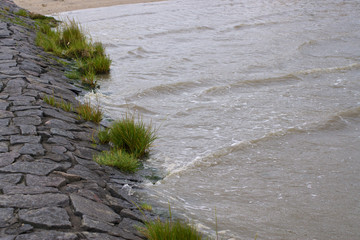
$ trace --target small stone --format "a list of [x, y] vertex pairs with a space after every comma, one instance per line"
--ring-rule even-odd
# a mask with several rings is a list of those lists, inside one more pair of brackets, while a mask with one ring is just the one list
[[129, 209], [123, 209], [120, 213], [121, 216], [125, 218], [129, 218], [140, 222], [145, 222], [145, 221], [142, 216], [133, 211], [132, 211]]
[[3, 118], [10, 118], [14, 117], [14, 114], [12, 112], [3, 110], [0, 110], [0, 119]]
[[10, 144], [15, 145], [13, 144], [30, 143], [39, 143], [41, 139], [41, 137], [39, 136], [27, 136], [17, 135], [14, 135], [10, 136]]
[[66, 112], [62, 113], [61, 113], [53, 109], [44, 109], [44, 115], [47, 116], [53, 117], [58, 119], [66, 121], [71, 123], [75, 123], [77, 121], [73, 118], [69, 117], [63, 114]]
[[94, 155], [98, 154], [98, 151], [88, 148], [82, 147], [77, 147], [77, 151], [75, 151], [75, 155], [81, 158], [86, 158], [84, 159], [92, 160]]
[[36, 126], [41, 124], [42, 122], [41, 118], [37, 116], [33, 116], [29, 117], [17, 117], [13, 118], [14, 125], [18, 126], [21, 125], [34, 125]]
[[55, 128], [51, 128], [50, 131], [52, 134], [61, 136], [66, 137], [72, 139], [74, 139], [74, 135], [70, 132], [62, 130], [63, 129]]
[[20, 155], [21, 154], [14, 152], [10, 152], [5, 153], [0, 153], [0, 167], [3, 167], [13, 163], [17, 157], [18, 158]]
[[101, 240], [99, 239], [104, 240], [126, 240], [123, 238], [117, 237], [109, 235], [105, 233], [100, 233], [88, 232], [84, 232], [82, 233], [86, 238], [88, 240]]
[[43, 208], [32, 210], [23, 209], [19, 211], [19, 220], [30, 224], [36, 227], [55, 228], [53, 227], [60, 228], [71, 228], [71, 222], [69, 221], [69, 217], [65, 209], [57, 207], [47, 207]]
[[118, 222], [120, 221], [120, 217], [109, 207], [102, 203], [96, 202], [74, 194], [71, 194], [70, 197], [72, 203], [77, 214], [90, 216], [91, 217], [97, 220], [107, 222]]
[[16, 116], [20, 117], [25, 116], [37, 116], [42, 117], [43, 115], [43, 111], [35, 109], [30, 109], [32, 110], [19, 111], [15, 112]]
[[0, 228], [6, 227], [9, 223], [8, 223], [10, 219], [14, 217], [14, 209], [12, 208], [2, 208], [0, 211]]
[[6, 101], [2, 100], [0, 100], [0, 110], [6, 110], [9, 105], [10, 104]]
[[36, 194], [49, 193], [57, 193], [60, 191], [56, 188], [51, 187], [35, 186], [25, 186], [19, 185], [21, 186], [7, 186], [3, 188], [3, 193], [8, 195], [21, 194], [27, 194], [32, 195]]
[[44, 193], [46, 194], [28, 195], [21, 194], [9, 195], [0, 195], [0, 207], [8, 207], [23, 208], [27, 208], [34, 209], [32, 208], [53, 207], [63, 207], [68, 206], [69, 202], [69, 199], [67, 195], [56, 193]]
[[57, 174], [67, 179], [68, 182], [74, 182], [79, 181], [83, 179], [82, 177], [74, 174], [71, 174], [63, 172], [58, 171], [54, 171], [53, 174]]
[[45, 122], [45, 125], [51, 128], [59, 128], [65, 130], [81, 130], [81, 128], [74, 124], [71, 124], [61, 120], [57, 119], [52, 119]]
[[37, 131], [36, 133], [36, 127], [32, 125], [20, 125], [21, 134], [24, 135], [36, 135]]
[[10, 119], [0, 119], [0, 127], [7, 127], [9, 125]]
[[36, 155], [44, 155], [45, 153], [45, 151], [42, 145], [41, 144], [37, 144], [25, 143], [23, 147], [19, 150], [19, 153], [23, 154]]
[[0, 153], [4, 153], [9, 151], [9, 146], [7, 142], [0, 142]]
[[42, 107], [40, 106], [12, 106], [11, 108], [10, 106], [10, 111], [23, 111], [33, 109], [39, 109]]
[[53, 164], [46, 162], [39, 160], [41, 161], [27, 162], [15, 162], [15, 163], [2, 168], [0, 168], [0, 172], [22, 173], [27, 173], [37, 175], [47, 175], [53, 171], [58, 169], [62, 166], [58, 164]]
[[109, 205], [115, 212], [120, 213], [123, 209], [131, 207], [131, 205], [126, 201], [122, 200], [118, 198], [115, 198], [110, 195], [106, 195], [106, 200], [108, 201]]
[[31, 225], [27, 224], [15, 224], [5, 230], [5, 233], [9, 235], [18, 235], [23, 233], [27, 233], [33, 230], [34, 229]]
[[66, 152], [67, 150], [65, 147], [61, 146], [52, 146], [51, 148], [51, 152], [58, 154], [62, 154]]
[[22, 177], [22, 174], [1, 174], [0, 177], [0, 188], [11, 185], [13, 186], [17, 184], [21, 181]]
[[62, 240], [77, 240], [78, 238], [77, 234], [69, 232], [63, 232], [51, 230], [52, 231], [40, 231], [32, 233], [26, 234], [24, 234], [17, 236], [16, 240], [57, 240], [55, 239]]
[[26, 182], [28, 186], [39, 186], [50, 187], [54, 187], [58, 188], [65, 185], [66, 184], [66, 180], [64, 177], [54, 176], [39, 176], [35, 175], [27, 174], [26, 178]]
[[1, 127], [0, 130], [0, 136], [10, 135], [17, 134], [19, 133], [19, 129], [15, 127], [11, 126], [7, 126], [9, 127]]

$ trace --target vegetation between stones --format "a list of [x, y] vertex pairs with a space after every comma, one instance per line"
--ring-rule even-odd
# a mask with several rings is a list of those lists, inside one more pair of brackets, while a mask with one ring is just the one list
[[93, 89], [97, 87], [97, 81], [95, 76], [98, 74], [105, 74], [110, 72], [111, 59], [105, 54], [105, 50], [102, 44], [98, 42], [93, 43], [88, 39], [84, 33], [84, 31], [78, 23], [73, 20], [66, 22], [54, 29], [52, 25], [48, 24], [48, 22], [44, 22], [38, 17], [38, 30], [36, 38], [36, 44], [42, 47], [46, 51], [54, 53], [57, 56], [76, 60], [76, 69], [71, 74], [71, 78], [80, 79], [84, 85]]
[[129, 154], [124, 151], [120, 149], [116, 149], [116, 150], [109, 151], [105, 151], [100, 154], [96, 156], [94, 160], [98, 163], [102, 165], [107, 165], [113, 167], [115, 167], [124, 172], [131, 173], [133, 173], [137, 171], [139, 167], [139, 163], [137, 159], [131, 154]]

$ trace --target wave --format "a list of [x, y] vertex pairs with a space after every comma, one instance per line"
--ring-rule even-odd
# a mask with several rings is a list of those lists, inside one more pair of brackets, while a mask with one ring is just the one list
[[189, 90], [197, 87], [200, 86], [200, 83], [188, 81], [184, 82], [180, 82], [168, 84], [164, 84], [145, 89], [127, 98], [129, 101], [129, 99], [133, 99], [147, 97], [156, 97], [162, 95], [169, 95], [178, 94], [189, 91]]
[[210, 27], [204, 26], [196, 26], [198, 27], [187, 28], [177, 29], [165, 31], [149, 34], [145, 35], [145, 37], [150, 38], [161, 36], [179, 34], [185, 34], [195, 32], [197, 32], [210, 31], [215, 29]]
[[292, 127], [285, 129], [270, 132], [266, 134], [259, 138], [248, 140], [240, 141], [216, 150], [216, 151], [204, 156], [199, 156], [197, 157], [186, 165], [182, 167], [172, 171], [166, 178], [175, 175], [180, 175], [190, 169], [193, 169], [207, 167], [212, 167], [222, 163], [218, 161], [218, 160], [232, 153], [251, 148], [260, 143], [268, 141], [274, 141], [277, 139], [293, 134], [306, 134], [327, 131], [333, 131], [342, 130], [351, 126], [354, 121], [360, 124], [360, 106], [348, 109], [338, 112], [324, 120], [323, 121], [310, 123], [300, 126]]

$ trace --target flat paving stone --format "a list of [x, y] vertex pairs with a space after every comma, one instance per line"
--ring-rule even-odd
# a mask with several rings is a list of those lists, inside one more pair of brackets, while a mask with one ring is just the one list
[[47, 126], [51, 128], [59, 128], [65, 130], [74, 130], [78, 131], [82, 129], [81, 128], [75, 124], [71, 124], [66, 122], [62, 120], [56, 119], [52, 119], [45, 122], [45, 126]]
[[40, 143], [41, 137], [42, 136], [29, 136], [17, 135], [13, 135], [11, 136], [10, 137], [10, 144], [15, 145], [13, 144], [30, 143]]
[[69, 216], [66, 211], [65, 209], [57, 207], [44, 207], [46, 208], [34, 209], [35, 210], [22, 209], [18, 212], [20, 221], [31, 224], [32, 225], [36, 227], [55, 228], [71, 228], [72, 224], [69, 220]]
[[72, 139], [74, 139], [74, 135], [71, 132], [67, 131], [57, 128], [51, 128], [50, 131], [52, 134], [61, 136], [66, 137]]
[[111, 223], [112, 222], [117, 222], [120, 220], [120, 216], [114, 212], [111, 208], [102, 203], [93, 201], [80, 196], [75, 194], [71, 194], [70, 197], [72, 203], [74, 207], [76, 213], [82, 215], [86, 215], [98, 220]]
[[35, 161], [33, 162], [16, 162], [12, 164], [2, 168], [0, 168], [0, 172], [19, 173], [26, 173], [36, 175], [40, 175], [44, 176], [47, 175], [53, 171], [58, 169], [62, 166], [58, 164], [52, 164], [47, 162], [41, 161]]
[[6, 101], [2, 100], [0, 100], [0, 110], [6, 110], [9, 105], [10, 104]]
[[9, 165], [13, 163], [17, 157], [18, 158], [20, 155], [20, 154], [16, 152], [9, 152], [7, 153], [0, 153], [0, 167], [4, 167]]
[[43, 155], [45, 154], [45, 150], [42, 145], [43, 144], [39, 144], [25, 143], [23, 147], [19, 150], [19, 153], [23, 154], [36, 155]]
[[12, 135], [17, 134], [20, 132], [18, 128], [13, 126], [9, 126], [7, 127], [1, 127], [0, 130], [0, 136]]
[[21, 181], [22, 177], [22, 174], [1, 174], [0, 177], [0, 188], [2, 188], [10, 185], [13, 186], [17, 184]]
[[8, 225], [8, 221], [12, 218], [14, 217], [14, 208], [1, 208], [0, 211], [0, 228], [5, 227]]
[[14, 117], [14, 114], [12, 112], [3, 110], [0, 110], [0, 119], [3, 118], [10, 118]]
[[17, 117], [13, 118], [13, 121], [14, 125], [18, 126], [21, 125], [34, 125], [36, 126], [41, 124], [42, 123], [42, 119], [38, 116], [30, 116], [28, 117]]
[[76, 119], [69, 117], [65, 115], [63, 114], [65, 113], [61, 113], [53, 109], [44, 109], [43, 111], [45, 116], [53, 117], [57, 119], [58, 119], [72, 123], [75, 123], [76, 121]]
[[33, 208], [54, 207], [64, 207], [68, 205], [69, 203], [69, 199], [67, 195], [56, 193], [44, 193], [46, 194], [28, 195], [21, 194], [9, 195], [0, 195], [0, 207], [7, 207], [24, 208], [35, 209]]
[[43, 111], [36, 109], [29, 109], [31, 110], [19, 111], [15, 112], [16, 116], [20, 117], [23, 116], [37, 116], [41, 117], [43, 115]]
[[46, 193], [59, 193], [59, 191], [58, 189], [53, 187], [35, 186], [25, 186], [21, 185], [19, 186], [7, 186], [3, 188], [3, 193], [8, 195], [21, 194], [26, 194], [30, 195]]
[[6, 142], [0, 142], [0, 153], [4, 153], [9, 151], [9, 144]]
[[26, 234], [22, 234], [16, 237], [16, 240], [78, 240], [78, 238], [77, 234], [68, 232], [64, 232], [52, 230], [53, 231], [40, 231], [32, 233]]
[[86, 238], [88, 240], [125, 240], [124, 238], [112, 236], [104, 233], [88, 232], [82, 232], [82, 233]]
[[35, 135], [37, 133], [36, 128], [35, 126], [31, 125], [20, 125], [19, 128], [20, 126], [21, 134], [24, 135]]
[[0, 127], [7, 127], [9, 125], [10, 119], [0, 119]]
[[26, 182], [28, 186], [38, 186], [51, 187], [55, 187], [57, 188], [62, 186], [66, 184], [66, 180], [64, 177], [56, 176], [40, 176], [28, 174], [26, 176]]

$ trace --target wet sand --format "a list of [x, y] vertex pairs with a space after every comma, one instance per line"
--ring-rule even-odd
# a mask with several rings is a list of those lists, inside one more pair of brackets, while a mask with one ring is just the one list
[[87, 1], [81, 0], [13, 0], [17, 5], [30, 11], [43, 14], [52, 14], [62, 12], [82, 9], [104, 7], [125, 4], [144, 3], [151, 2], [155, 2], [160, 0], [100, 0], [102, 1], [96, 0], [85, 0]]

